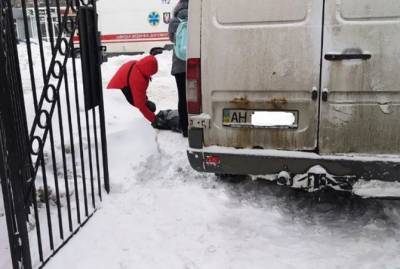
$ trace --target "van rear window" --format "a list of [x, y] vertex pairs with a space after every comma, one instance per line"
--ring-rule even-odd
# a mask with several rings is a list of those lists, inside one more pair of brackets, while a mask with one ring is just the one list
[[400, 19], [400, 0], [364, 0], [360, 1], [348, 0], [341, 0], [340, 12], [343, 19], [348, 20], [355, 20], [378, 19], [391, 19], [395, 18]]
[[217, 2], [217, 19], [220, 24], [243, 24], [250, 23], [254, 24], [277, 23], [281, 22], [284, 23], [300, 21], [304, 21], [307, 17], [308, 11], [308, 5], [315, 0], [250, 0], [212, 0]]

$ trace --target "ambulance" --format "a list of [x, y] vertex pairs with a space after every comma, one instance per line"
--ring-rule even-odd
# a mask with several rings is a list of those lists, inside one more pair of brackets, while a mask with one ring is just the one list
[[187, 70], [187, 96], [190, 126], [188, 155], [192, 167], [198, 171], [220, 174], [265, 176], [276, 180], [281, 184], [315, 191], [327, 186], [342, 190], [350, 190], [356, 181], [367, 180], [400, 181], [400, 0], [317, 0], [198, 0], [189, 2], [189, 36]]
[[173, 10], [178, 0], [98, 0], [97, 7], [99, 18], [99, 29], [101, 33], [101, 41], [103, 46], [105, 46], [108, 54], [134, 54], [147, 52], [154, 47], [163, 47], [166, 45], [171, 44], [168, 37], [168, 26], [173, 14]]

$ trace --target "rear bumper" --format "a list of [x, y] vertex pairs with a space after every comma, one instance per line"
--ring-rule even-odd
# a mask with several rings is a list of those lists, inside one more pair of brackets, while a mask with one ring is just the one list
[[322, 166], [330, 174], [341, 177], [356, 177], [357, 179], [372, 180], [379, 180], [391, 182], [396, 181], [400, 181], [400, 156], [324, 156], [313, 153], [298, 152], [294, 151], [233, 149], [221, 147], [208, 147], [201, 149], [188, 149], [188, 157], [191, 165], [196, 171], [213, 173], [243, 175], [268, 175], [277, 174], [283, 171], [293, 174], [306, 174], [309, 169], [315, 166]]

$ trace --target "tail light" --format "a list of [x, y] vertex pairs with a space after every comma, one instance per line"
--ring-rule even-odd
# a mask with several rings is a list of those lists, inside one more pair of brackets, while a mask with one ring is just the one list
[[201, 58], [191, 58], [187, 60], [187, 105], [189, 114], [201, 114], [201, 64], [200, 66]]

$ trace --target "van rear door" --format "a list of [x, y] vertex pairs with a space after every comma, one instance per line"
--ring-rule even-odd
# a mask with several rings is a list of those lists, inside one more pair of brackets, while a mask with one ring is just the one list
[[326, 1], [325, 16], [322, 80], [322, 92], [320, 134], [320, 153], [363, 153], [396, 154], [400, 153], [400, 28], [400, 0], [342, 0], [340, 1]]
[[[211, 116], [211, 128], [204, 130], [204, 144], [243, 148], [253, 147], [292, 150], [315, 150], [317, 145], [318, 111], [319, 102], [318, 93], [320, 82], [320, 68], [321, 52], [323, 1], [317, 0], [203, 0], [202, 5], [202, 15], [201, 51], [203, 112]], [[289, 125], [281, 125], [267, 124], [271, 119], [264, 118], [286, 116], [292, 112], [293, 123]], [[249, 127], [250, 119], [255, 111], [259, 111], [260, 118], [255, 120], [259, 123]], [[277, 112], [268, 115], [267, 111]]]

